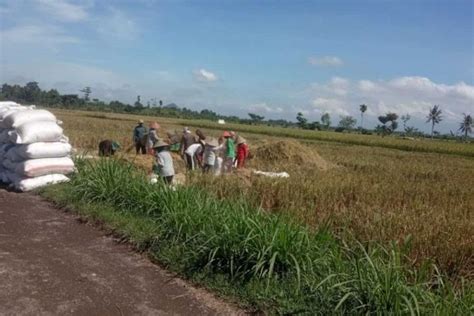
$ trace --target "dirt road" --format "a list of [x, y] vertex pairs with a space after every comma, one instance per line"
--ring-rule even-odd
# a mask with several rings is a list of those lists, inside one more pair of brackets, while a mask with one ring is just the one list
[[226, 315], [238, 313], [235, 309], [221, 302], [203, 290], [195, 288], [172, 276], [140, 255], [131, 251], [127, 245], [119, 244], [94, 227], [80, 223], [75, 216], [56, 209], [39, 197], [31, 194], [17, 194], [0, 189], [0, 315], [189, 315]]

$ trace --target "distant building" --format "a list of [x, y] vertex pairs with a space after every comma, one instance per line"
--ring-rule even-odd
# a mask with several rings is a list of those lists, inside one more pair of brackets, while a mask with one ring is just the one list
[[218, 124], [224, 125], [225, 123], [226, 122], [222, 119], [219, 119], [218, 122]]

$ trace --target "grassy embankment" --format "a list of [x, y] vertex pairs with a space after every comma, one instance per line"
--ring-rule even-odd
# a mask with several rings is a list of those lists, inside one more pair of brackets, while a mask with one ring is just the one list
[[101, 222], [169, 268], [196, 282], [203, 284], [227, 296], [236, 297], [247, 306], [272, 313], [345, 314], [394, 314], [467, 315], [473, 312], [474, 299], [472, 283], [460, 284], [456, 290], [429, 265], [416, 270], [403, 264], [403, 245], [383, 247], [375, 243], [348, 246], [323, 227], [311, 232], [288, 217], [269, 214], [255, 209], [244, 200], [219, 200], [204, 190], [191, 185], [174, 191], [163, 186], [149, 184], [143, 174], [130, 165], [113, 160], [101, 160], [96, 164], [78, 163], [79, 173], [74, 176], [70, 184], [49, 187], [43, 194], [63, 206], [77, 210], [84, 216]]
[[[329, 141], [307, 141], [300, 149], [321, 157], [335, 167], [327, 170], [321, 170], [305, 162], [283, 160], [278, 163], [258, 163], [251, 161], [249, 166], [265, 170], [286, 171], [290, 173], [290, 178], [276, 181], [253, 176], [246, 179], [237, 176], [224, 178], [192, 177], [192, 183], [223, 199], [243, 199], [255, 209], [261, 208], [270, 213], [284, 214], [316, 231], [322, 225], [343, 240], [349, 235], [362, 242], [378, 242], [388, 247], [392, 242], [409, 243], [408, 261], [416, 267], [429, 258], [453, 280], [463, 276], [473, 281], [474, 277], [474, 164], [473, 158], [456, 155], [396, 150], [378, 146], [361, 146]], [[106, 114], [89, 112], [59, 111], [58, 115], [64, 122], [65, 130], [74, 147], [95, 152], [99, 141], [106, 138], [117, 139], [126, 147], [131, 144], [131, 131], [138, 117], [116, 114]], [[293, 133], [299, 132], [317, 136], [329, 134], [349, 139], [356, 137], [388, 143], [393, 141], [423, 146], [428, 152], [432, 146], [444, 146], [443, 151], [470, 153], [474, 145], [425, 140], [421, 141], [397, 140], [391, 137], [383, 138], [373, 136], [315, 132], [281, 129]], [[267, 141], [283, 138], [254, 133], [242, 133], [249, 141], [251, 151]], [[164, 131], [179, 128], [183, 121], [158, 118]], [[233, 129], [238, 130], [268, 128], [242, 125]], [[148, 169], [151, 165], [151, 156], [140, 164]], [[217, 135], [218, 131], [205, 129], [205, 133]], [[127, 159], [135, 159], [130, 154]]]

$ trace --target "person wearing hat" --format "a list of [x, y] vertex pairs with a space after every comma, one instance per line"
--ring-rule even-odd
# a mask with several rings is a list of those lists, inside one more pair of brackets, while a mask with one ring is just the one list
[[154, 144], [158, 141], [158, 131], [160, 127], [160, 125], [155, 121], [150, 124], [147, 139], [147, 149], [149, 154], [154, 155], [153, 148]]
[[181, 142], [180, 153], [183, 159], [185, 160], [186, 166], [188, 170], [192, 170], [194, 166], [193, 160], [193, 156], [189, 156], [186, 152], [190, 146], [194, 144], [195, 143], [195, 139], [188, 127], [183, 128], [183, 135], [181, 139]]
[[205, 144], [203, 158], [203, 173], [207, 173], [211, 170], [213, 170], [216, 162], [216, 153], [215, 151], [219, 144], [218, 143], [217, 139], [213, 138], [208, 138]]
[[159, 140], [154, 144], [153, 148], [155, 151], [156, 162], [157, 172], [166, 184], [171, 184], [175, 173], [173, 161], [172, 157], [169, 151], [169, 144], [161, 140]]
[[237, 168], [240, 169], [245, 167], [245, 160], [247, 159], [249, 152], [249, 148], [247, 144], [245, 139], [241, 136], [239, 135], [236, 140], [237, 146]]
[[233, 164], [236, 156], [236, 151], [234, 139], [233, 139], [231, 134], [227, 131], [225, 131], [222, 136], [224, 137], [225, 141], [225, 146], [224, 144], [225, 152], [225, 153], [223, 165], [224, 173], [228, 173], [232, 171]]
[[133, 134], [133, 142], [135, 146], [136, 150], [136, 154], [139, 154], [141, 151], [141, 154], [146, 154], [146, 146], [148, 130], [147, 129], [144, 125], [144, 121], [143, 120], [139, 120], [137, 125], [134, 129]]

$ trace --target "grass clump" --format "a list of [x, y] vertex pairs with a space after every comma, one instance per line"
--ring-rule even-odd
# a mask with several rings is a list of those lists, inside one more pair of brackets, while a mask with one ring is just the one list
[[46, 190], [45, 194], [58, 202], [78, 207], [82, 213], [103, 221], [123, 236], [132, 240], [138, 248], [148, 250], [150, 255], [177, 272], [224, 294], [238, 297], [245, 306], [271, 313], [341, 314], [470, 314], [474, 302], [472, 284], [463, 284], [455, 290], [430, 268], [418, 270], [409, 269], [403, 265], [403, 253], [396, 245], [387, 250], [377, 245], [359, 245], [350, 247], [334, 237], [324, 227], [313, 232], [283, 216], [269, 215], [256, 210], [243, 200], [232, 201], [213, 198], [209, 193], [192, 186], [173, 190], [161, 184], [149, 184], [146, 177], [129, 164], [114, 160], [101, 160], [95, 164], [86, 162], [69, 184], [53, 187]]

